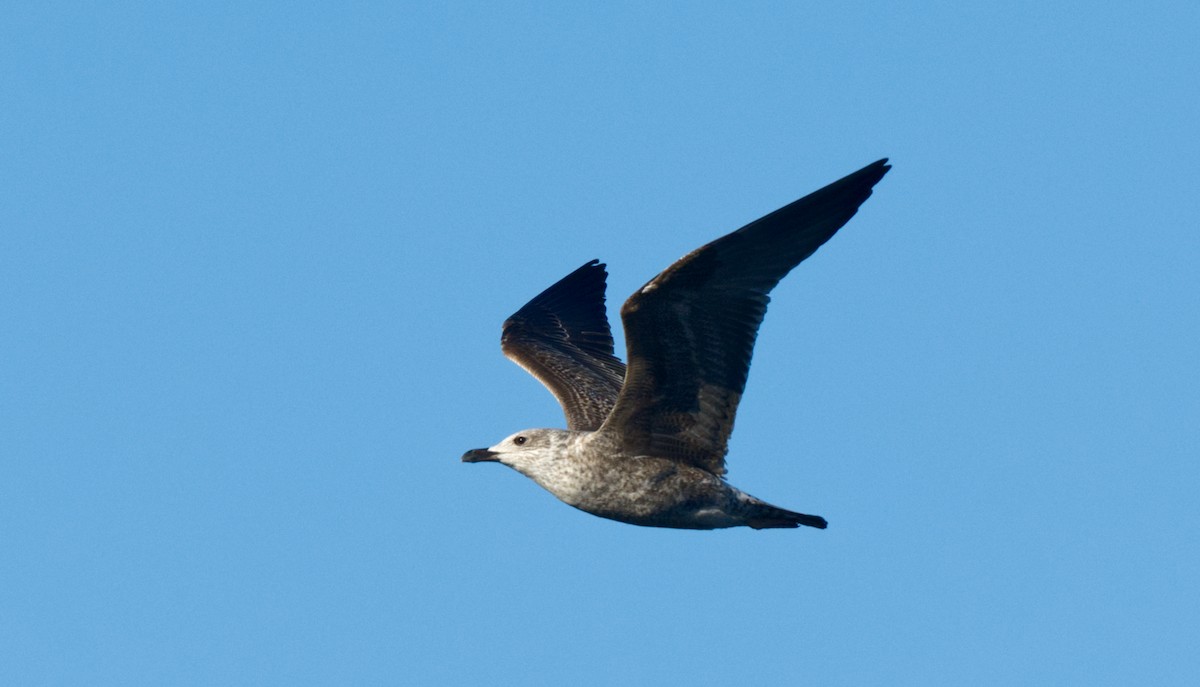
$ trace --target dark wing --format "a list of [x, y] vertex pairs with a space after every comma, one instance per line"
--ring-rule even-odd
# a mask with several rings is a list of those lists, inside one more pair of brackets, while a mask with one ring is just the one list
[[614, 355], [614, 346], [605, 310], [605, 265], [594, 259], [551, 286], [529, 302], [504, 323], [501, 344], [504, 354], [529, 372], [550, 390], [562, 405], [570, 430], [594, 430], [600, 427], [615, 403], [623, 382], [625, 367]]
[[725, 473], [724, 456], [747, 375], [755, 339], [769, 300], [768, 293], [786, 274], [834, 235], [856, 212], [889, 168], [886, 158], [864, 168], [688, 254], [645, 285], [623, 305], [621, 312], [626, 334], [628, 365], [627, 380], [603, 429], [620, 434], [625, 452], [676, 459], [720, 475]]

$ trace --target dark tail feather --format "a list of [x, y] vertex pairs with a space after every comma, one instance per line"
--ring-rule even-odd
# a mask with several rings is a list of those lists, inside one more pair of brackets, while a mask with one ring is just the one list
[[827, 522], [823, 517], [793, 512], [763, 503], [747, 518], [747, 524], [754, 529], [779, 528], [796, 528], [802, 525], [822, 529], [827, 528]]

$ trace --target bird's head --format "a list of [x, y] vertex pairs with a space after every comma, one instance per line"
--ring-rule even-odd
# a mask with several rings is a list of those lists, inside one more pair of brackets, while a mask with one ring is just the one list
[[471, 463], [484, 462], [498, 462], [513, 468], [529, 477], [534, 477], [552, 463], [565, 454], [570, 433], [564, 430], [550, 429], [528, 429], [513, 434], [493, 446], [483, 449], [473, 449], [463, 454], [462, 461]]

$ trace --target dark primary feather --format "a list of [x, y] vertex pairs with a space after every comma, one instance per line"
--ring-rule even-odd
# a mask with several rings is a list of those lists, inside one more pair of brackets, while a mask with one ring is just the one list
[[594, 430], [600, 427], [612, 408], [621, 389], [625, 367], [614, 355], [614, 346], [605, 309], [605, 265], [594, 259], [562, 279], [531, 300], [504, 323], [501, 342], [505, 355], [528, 371], [548, 388], [562, 405], [570, 430]]
[[626, 334], [628, 367], [623, 388], [603, 429], [619, 433], [626, 452], [674, 459], [721, 475], [725, 473], [724, 455], [748, 372], [753, 346], [769, 300], [768, 293], [790, 270], [813, 253], [855, 214], [874, 186], [890, 168], [883, 159], [860, 170], [696, 250], [675, 263], [627, 300], [621, 311]]

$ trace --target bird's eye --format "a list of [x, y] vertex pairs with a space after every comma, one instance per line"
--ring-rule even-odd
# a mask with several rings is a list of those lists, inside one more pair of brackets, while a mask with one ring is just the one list
[[524, 445], [527, 441], [527, 437], [523, 436], [516, 436], [513, 441], [517, 445]]

